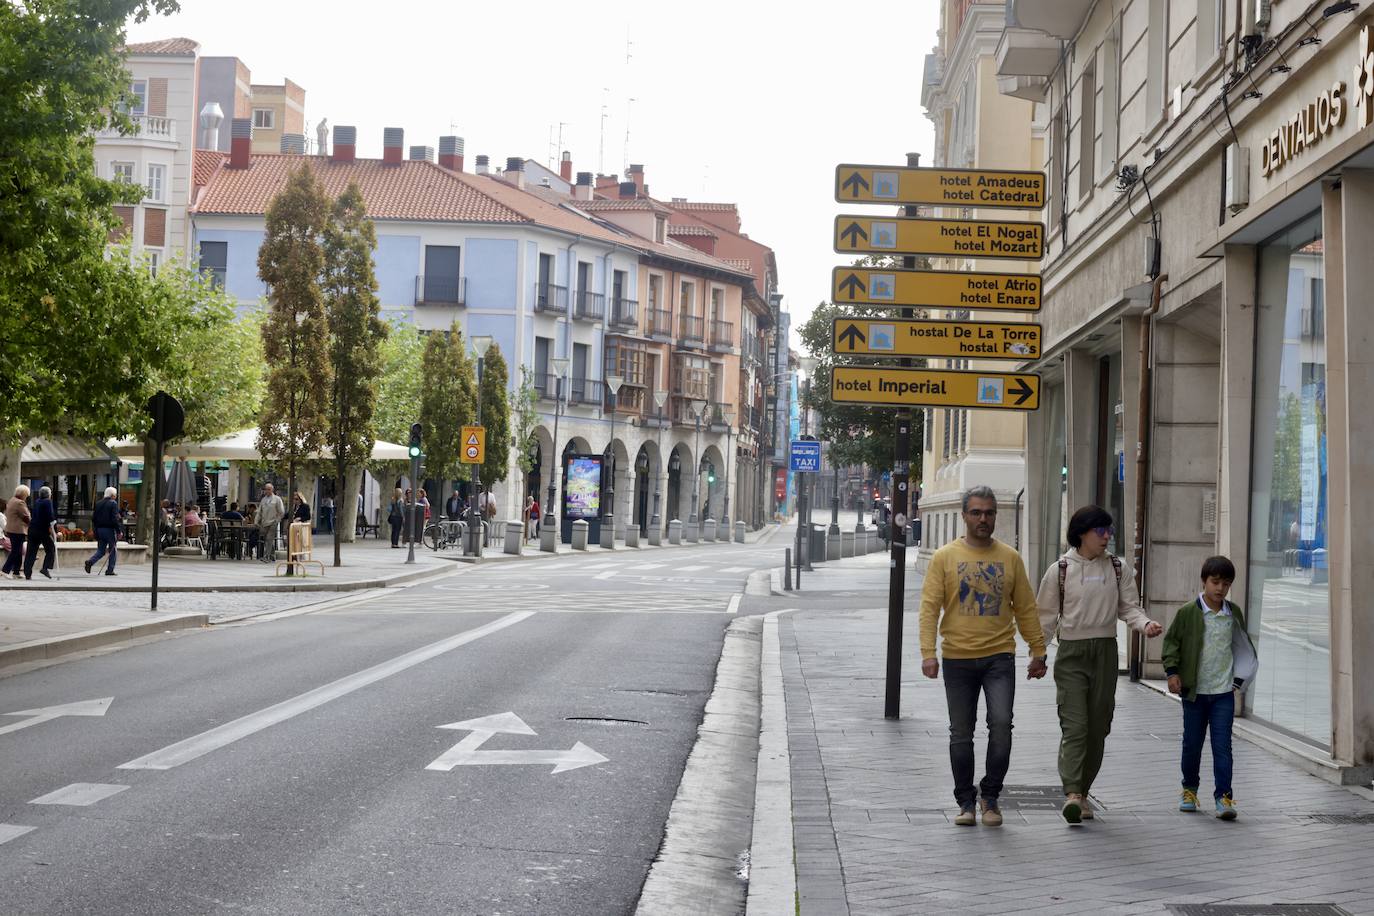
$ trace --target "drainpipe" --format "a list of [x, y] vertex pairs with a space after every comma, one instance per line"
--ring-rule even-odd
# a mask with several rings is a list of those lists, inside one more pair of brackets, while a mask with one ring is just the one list
[[1017, 493], [1015, 501], [1015, 527], [1014, 531], [1015, 541], [1015, 549], [1019, 552], [1021, 545], [1021, 505], [1025, 490], [1023, 486]]
[[[1168, 274], [1160, 274], [1152, 283], [1151, 304], [1142, 317], [1139, 352], [1140, 365], [1138, 395], [1137, 451], [1136, 464], [1136, 504], [1134, 534], [1134, 562], [1142, 609], [1147, 606], [1147, 582], [1145, 562], [1145, 538], [1147, 534], [1149, 458], [1149, 434], [1151, 418], [1152, 360], [1152, 322], [1159, 309], [1162, 284], [1168, 280]], [[1145, 650], [1145, 636], [1132, 631], [1130, 657], [1128, 661], [1130, 681], [1141, 680]]]

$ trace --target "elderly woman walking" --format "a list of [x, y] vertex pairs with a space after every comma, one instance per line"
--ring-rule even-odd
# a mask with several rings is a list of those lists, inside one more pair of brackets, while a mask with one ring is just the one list
[[10, 543], [9, 551], [1, 574], [7, 579], [17, 579], [22, 570], [25, 545], [31, 514], [26, 502], [31, 492], [28, 486], [19, 485], [5, 507], [4, 520], [4, 532]]
[[1151, 620], [1142, 609], [1131, 568], [1106, 550], [1114, 532], [1112, 516], [1099, 506], [1085, 506], [1074, 513], [1068, 524], [1067, 537], [1070, 548], [1045, 573], [1036, 598], [1042, 626], [1047, 636], [1054, 634], [1059, 642], [1053, 669], [1061, 731], [1058, 765], [1065, 797], [1062, 813], [1067, 823], [1076, 824], [1093, 816], [1088, 797], [1103, 760], [1105, 739], [1111, 731], [1118, 671], [1117, 620], [1150, 638], [1162, 634], [1162, 626]]
[[27, 551], [24, 561], [24, 578], [30, 581], [40, 546], [44, 551], [44, 560], [39, 572], [45, 577], [51, 579], [51, 570], [55, 563], [56, 556], [55, 529], [57, 517], [51, 489], [44, 485], [39, 491], [34, 504], [29, 524], [27, 543]]

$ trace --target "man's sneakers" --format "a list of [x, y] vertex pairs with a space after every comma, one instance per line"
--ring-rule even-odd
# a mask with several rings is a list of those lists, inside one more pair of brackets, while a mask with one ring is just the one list
[[976, 810], [973, 804], [961, 807], [959, 814], [955, 817], [954, 822], [956, 826], [976, 826], [977, 823]]
[[1237, 819], [1238, 813], [1235, 804], [1231, 797], [1223, 795], [1215, 800], [1215, 815], [1219, 820], [1231, 821]]
[[983, 797], [980, 801], [982, 813], [982, 822], [984, 826], [991, 827], [1000, 827], [1003, 823], [1003, 817], [995, 799], [991, 801]]
[[1083, 800], [1080, 794], [1074, 793], [1068, 795], [1061, 809], [1061, 813], [1067, 823], [1074, 825], [1081, 823], [1083, 815]]
[[1199, 809], [1198, 798], [1195, 790], [1185, 788], [1181, 791], [1178, 811], [1189, 813], [1196, 813]]

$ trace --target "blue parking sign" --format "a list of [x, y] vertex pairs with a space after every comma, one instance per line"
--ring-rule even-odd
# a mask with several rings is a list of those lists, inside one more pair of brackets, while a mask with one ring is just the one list
[[792, 441], [790, 451], [790, 470], [794, 472], [819, 472], [821, 459], [821, 446], [819, 442], [807, 441]]

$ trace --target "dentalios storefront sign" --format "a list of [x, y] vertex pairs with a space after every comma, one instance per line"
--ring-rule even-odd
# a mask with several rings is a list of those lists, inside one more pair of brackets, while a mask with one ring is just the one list
[[1371, 27], [1366, 25], [1359, 31], [1358, 54], [1353, 72], [1354, 96], [1351, 100], [1345, 80], [1336, 80], [1328, 87], [1319, 91], [1302, 107], [1295, 111], [1263, 140], [1260, 152], [1260, 169], [1264, 177], [1269, 178], [1342, 127], [1347, 119], [1347, 107], [1353, 107], [1357, 129], [1363, 129], [1374, 121], [1374, 38], [1371, 34]]

